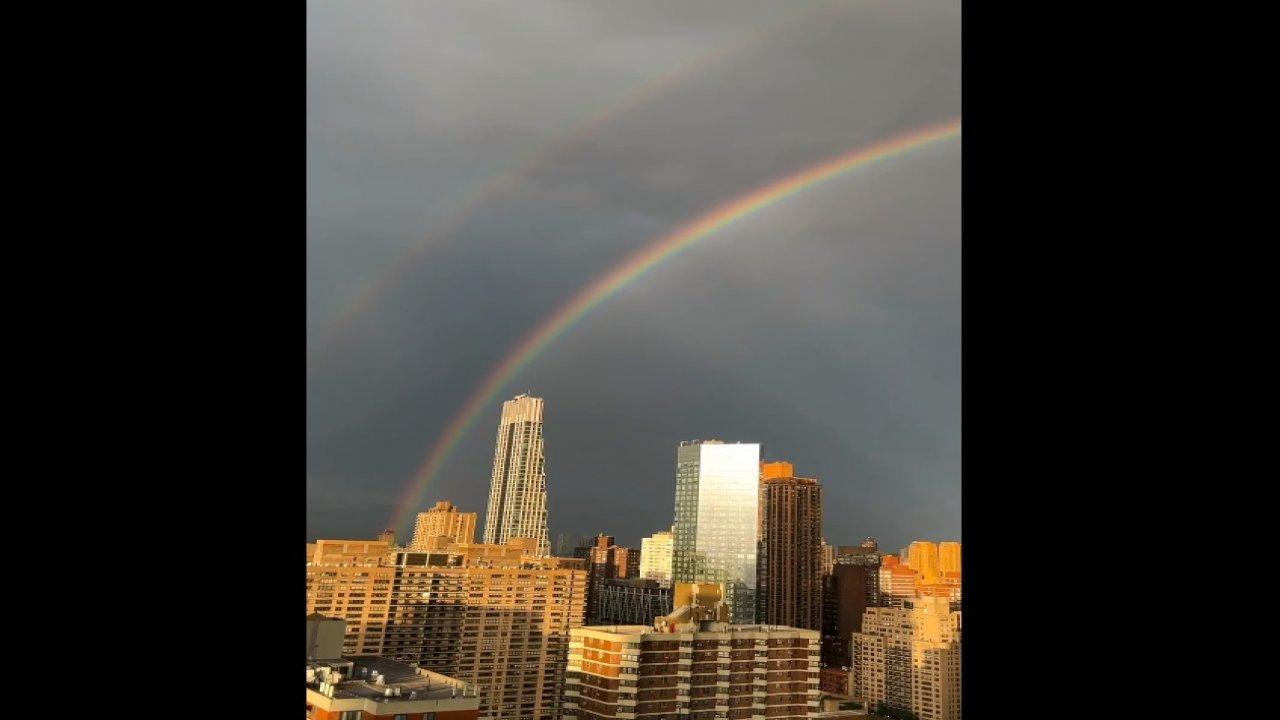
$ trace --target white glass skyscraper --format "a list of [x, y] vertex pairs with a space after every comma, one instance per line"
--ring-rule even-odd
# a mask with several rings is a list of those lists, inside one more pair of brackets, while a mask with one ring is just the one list
[[484, 543], [503, 543], [512, 538], [531, 538], [537, 542], [537, 555], [550, 556], [546, 504], [547, 500], [543, 437], [543, 399], [520, 395], [504, 403], [498, 430], [484, 536]]
[[673, 560], [673, 581], [724, 583], [733, 623], [751, 623], [755, 622], [756, 564], [760, 464], [760, 444], [726, 444], [716, 440], [683, 442], [678, 447]]

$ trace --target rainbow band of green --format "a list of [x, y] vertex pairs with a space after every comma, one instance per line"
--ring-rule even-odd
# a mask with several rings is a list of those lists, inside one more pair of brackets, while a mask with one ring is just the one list
[[960, 118], [894, 137], [847, 152], [731, 200], [666, 235], [659, 237], [597, 278], [549, 317], [510, 352], [486, 377], [455, 415], [414, 476], [389, 526], [399, 532], [406, 529], [413, 515], [421, 505], [425, 493], [483, 410], [493, 403], [498, 392], [555, 340], [593, 309], [670, 257], [732, 223], [802, 191], [862, 168], [960, 135]]

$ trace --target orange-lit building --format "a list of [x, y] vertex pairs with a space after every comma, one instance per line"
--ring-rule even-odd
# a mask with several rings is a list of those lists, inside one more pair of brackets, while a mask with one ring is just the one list
[[343, 642], [343, 656], [374, 655], [440, 672], [477, 688], [481, 720], [551, 720], [558, 717], [570, 630], [584, 623], [587, 573], [580, 559], [531, 556], [539, 542], [516, 538], [506, 545], [450, 544], [445, 550], [417, 552], [391, 549], [385, 542], [321, 540], [308, 548], [307, 611], [340, 617], [349, 623]]
[[941, 542], [938, 547], [939, 549], [939, 570], [944, 573], [951, 572], [960, 573], [962, 569], [961, 564], [961, 543], [957, 542]]
[[430, 509], [417, 515], [413, 536], [409, 549], [414, 550], [432, 550], [443, 549], [448, 543], [469, 544], [474, 543], [478, 513], [472, 512], [461, 512], [450, 501], [439, 501]]
[[946, 598], [922, 597], [911, 601], [911, 607], [868, 608], [864, 616], [862, 631], [853, 635], [855, 694], [873, 707], [881, 701], [893, 708], [910, 711], [919, 720], [961, 720], [961, 612], [952, 611]]
[[935, 582], [939, 576], [939, 558], [938, 545], [932, 542], [919, 540], [911, 543], [908, 550], [909, 554], [907, 565], [920, 575], [922, 582], [929, 583]]

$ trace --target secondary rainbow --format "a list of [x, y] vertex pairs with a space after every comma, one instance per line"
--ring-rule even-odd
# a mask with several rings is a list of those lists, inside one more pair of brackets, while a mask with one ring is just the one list
[[797, 27], [840, 7], [817, 6], [819, 10], [796, 17], [787, 16], [747, 34], [730, 38], [686, 63], [631, 90], [588, 118], [559, 140], [537, 149], [523, 161], [475, 185], [454, 210], [448, 213], [432, 231], [396, 256], [388, 265], [360, 287], [354, 295], [324, 326], [313, 349], [308, 352], [308, 364], [321, 359], [335, 342], [354, 324], [375, 306], [382, 295], [406, 280], [424, 254], [464, 226], [484, 208], [522, 186], [537, 171], [574, 148], [595, 137], [607, 126], [623, 116], [652, 103], [678, 87], [756, 46], [768, 38], [793, 26]]
[[655, 239], [586, 286], [527, 336], [491, 371], [454, 416], [413, 477], [389, 527], [401, 532], [421, 505], [424, 495], [459, 443], [483, 411], [493, 403], [497, 393], [556, 339], [592, 310], [659, 264], [702, 239], [737, 221], [802, 191], [862, 168], [959, 136], [961, 131], [960, 118], [955, 118], [846, 152], [730, 200], [671, 232]]

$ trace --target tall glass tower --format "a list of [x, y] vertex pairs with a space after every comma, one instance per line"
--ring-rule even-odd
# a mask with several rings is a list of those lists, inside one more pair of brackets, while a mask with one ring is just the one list
[[673, 581], [678, 582], [712, 582], [724, 584], [733, 623], [754, 623], [756, 610], [756, 564], [760, 461], [760, 444], [728, 444], [715, 440], [683, 441], [678, 447], [673, 558]]
[[529, 538], [537, 541], [537, 555], [548, 556], [550, 551], [547, 523], [547, 503], [543, 437], [543, 399], [521, 395], [504, 403], [496, 441], [490, 493], [483, 539], [485, 543], [503, 543], [512, 538]]

